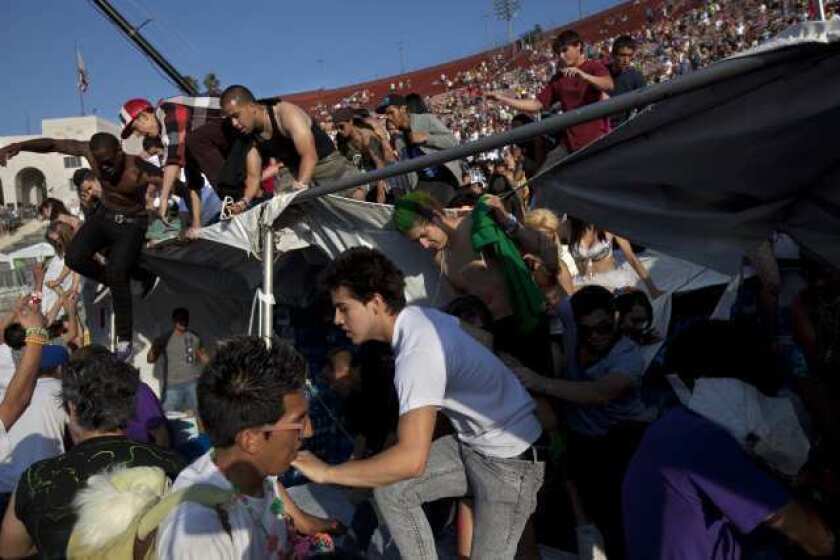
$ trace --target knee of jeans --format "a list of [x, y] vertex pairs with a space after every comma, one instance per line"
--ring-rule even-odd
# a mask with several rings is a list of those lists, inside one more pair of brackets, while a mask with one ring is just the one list
[[373, 490], [374, 497], [377, 504], [380, 508], [404, 507], [406, 503], [402, 486], [399, 482], [384, 486], [378, 487]]

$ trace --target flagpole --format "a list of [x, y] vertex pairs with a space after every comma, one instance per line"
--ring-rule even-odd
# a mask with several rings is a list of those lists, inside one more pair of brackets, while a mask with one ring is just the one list
[[81, 116], [85, 116], [84, 94], [87, 88], [87, 84], [86, 69], [82, 60], [80, 51], [79, 50], [78, 41], [76, 41], [75, 48], [77, 76], [78, 81], [77, 86], [79, 93], [80, 106]]

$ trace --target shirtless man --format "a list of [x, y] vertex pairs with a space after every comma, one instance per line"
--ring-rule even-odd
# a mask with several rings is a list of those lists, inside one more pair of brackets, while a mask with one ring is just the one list
[[[330, 137], [300, 107], [277, 98], [258, 102], [250, 90], [238, 84], [227, 88], [223, 93], [220, 100], [222, 112], [236, 131], [243, 135], [253, 137], [255, 144], [246, 155], [246, 174], [244, 195], [231, 209], [233, 215], [245, 211], [259, 191], [263, 162], [272, 157], [285, 166], [278, 176], [278, 185], [280, 190], [308, 188], [314, 183], [334, 181], [358, 173], [357, 169], [337, 151]], [[350, 194], [353, 198], [364, 199], [366, 189], [357, 187]]]
[[[460, 292], [478, 297], [486, 305], [494, 320], [492, 329], [500, 349], [507, 351], [532, 368], [542, 372], [551, 364], [542, 344], [548, 335], [547, 324], [540, 323], [532, 332], [522, 332], [515, 314], [515, 295], [510, 292], [501, 260], [489, 253], [475, 251], [472, 240], [473, 214], [461, 215], [445, 212], [440, 203], [427, 192], [415, 191], [398, 200], [395, 205], [394, 226], [409, 239], [434, 253], [435, 260], [442, 273], [453, 287]], [[519, 223], [514, 216], [508, 213], [499, 197], [488, 197], [487, 200], [497, 222], [503, 224], [509, 235], [518, 245], [522, 254], [533, 255], [549, 271], [557, 273], [562, 263], [558, 262], [556, 245], [553, 240]]]
[[[359, 166], [362, 171], [369, 171], [383, 168], [388, 164], [396, 161], [393, 150], [384, 148], [381, 138], [377, 132], [371, 128], [367, 121], [356, 118], [353, 109], [343, 108], [333, 112], [332, 118], [340, 139], [339, 148], [348, 160], [353, 161], [353, 156], [358, 155], [361, 159]], [[376, 183], [376, 202], [385, 203], [388, 189], [386, 181], [381, 180]]]
[[[0, 165], [4, 165], [7, 159], [22, 151], [40, 153], [56, 152], [86, 158], [92, 165], [92, 169], [101, 186], [100, 207], [85, 220], [67, 248], [65, 262], [74, 271], [108, 286], [111, 290], [117, 339], [117, 355], [122, 359], [129, 358], [132, 348], [132, 300], [129, 279], [144, 243], [148, 220], [145, 205], [145, 192], [149, 185], [160, 187], [163, 182], [163, 174], [161, 170], [137, 156], [124, 154], [116, 136], [105, 133], [95, 133], [88, 142], [45, 138], [15, 143], [0, 149]], [[94, 254], [110, 248], [107, 264], [103, 265], [94, 259]], [[148, 293], [154, 285], [155, 277], [147, 274], [144, 279], [144, 293]], [[183, 183], [176, 181], [176, 187], [184, 189]]]

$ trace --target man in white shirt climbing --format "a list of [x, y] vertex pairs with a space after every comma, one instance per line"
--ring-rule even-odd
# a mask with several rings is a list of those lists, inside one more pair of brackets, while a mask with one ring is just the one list
[[[293, 465], [315, 482], [373, 489], [377, 505], [403, 557], [415, 559], [437, 558], [433, 535], [421, 505], [445, 497], [473, 496], [475, 507], [475, 526], [472, 550], [473, 558], [513, 558], [526, 521], [536, 507], [537, 493], [542, 484], [545, 467], [535, 444], [543, 432], [535, 414], [535, 403], [512, 373], [497, 357], [461, 329], [456, 318], [432, 309], [406, 305], [403, 274], [380, 252], [366, 248], [354, 248], [340, 255], [325, 271], [322, 284], [330, 292], [335, 309], [335, 321], [356, 345], [372, 340], [392, 343], [396, 367], [394, 381], [400, 405], [396, 444], [373, 457], [330, 466], [308, 452], [300, 452]], [[457, 433], [431, 441], [438, 410], [448, 417]]]

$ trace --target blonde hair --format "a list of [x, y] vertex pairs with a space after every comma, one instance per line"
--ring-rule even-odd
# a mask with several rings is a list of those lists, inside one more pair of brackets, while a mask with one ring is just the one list
[[544, 208], [540, 208], [527, 212], [524, 218], [525, 225], [530, 228], [537, 229], [551, 229], [555, 234], [559, 234], [561, 226], [561, 222], [557, 215], [550, 210]]

